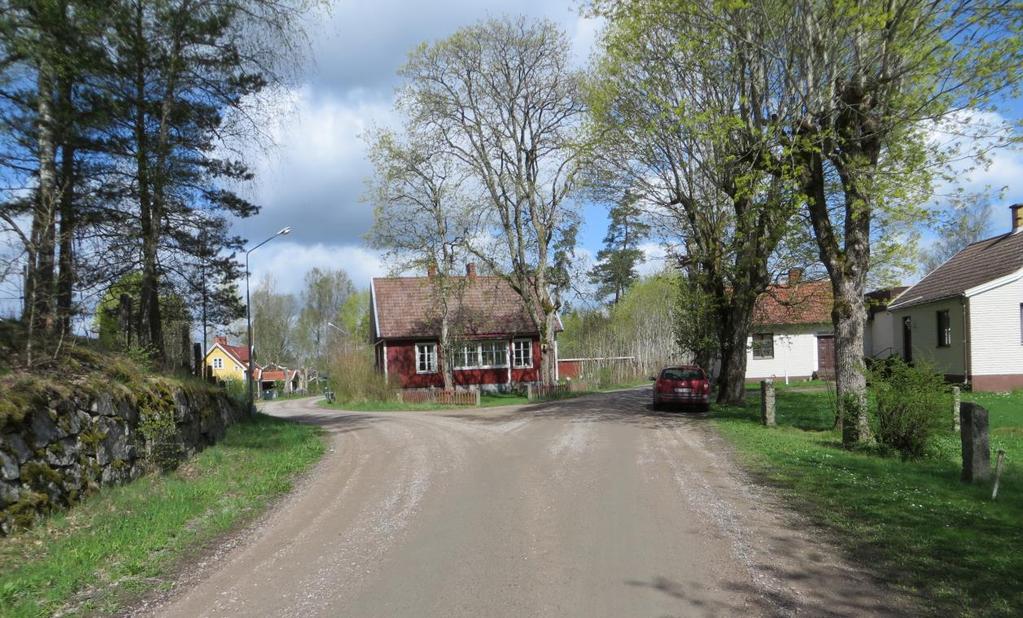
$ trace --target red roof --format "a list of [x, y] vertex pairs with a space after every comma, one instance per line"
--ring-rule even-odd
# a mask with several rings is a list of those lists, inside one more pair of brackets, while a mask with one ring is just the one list
[[[485, 337], [536, 335], [538, 330], [527, 311], [521, 298], [503, 278], [492, 276], [448, 277], [452, 307], [450, 315], [451, 323], [458, 324], [457, 329], [461, 334]], [[441, 304], [435, 280], [429, 277], [389, 277], [372, 279], [372, 285], [375, 339], [390, 339], [436, 337], [440, 334]], [[560, 320], [556, 328], [561, 329]]]
[[248, 348], [247, 346], [240, 346], [221, 344], [221, 347], [243, 364], [247, 364], [249, 359]]
[[794, 325], [831, 323], [831, 312], [833, 304], [833, 295], [830, 280], [819, 280], [802, 282], [791, 285], [772, 285], [759, 297], [754, 309], [753, 323], [757, 325]]

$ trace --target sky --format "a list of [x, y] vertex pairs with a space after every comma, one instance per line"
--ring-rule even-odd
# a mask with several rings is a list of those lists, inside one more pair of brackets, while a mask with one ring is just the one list
[[[562, 27], [572, 42], [573, 63], [583, 68], [595, 41], [599, 23], [580, 16], [577, 0], [491, 0], [485, 3], [471, 0], [436, 0], [431, 2], [342, 0], [310, 29], [311, 45], [309, 66], [288, 100], [295, 106], [282, 125], [273, 130], [277, 147], [256, 163], [257, 180], [250, 197], [262, 208], [258, 216], [236, 222], [235, 230], [254, 243], [289, 225], [294, 230], [289, 236], [276, 239], [251, 255], [252, 275], [257, 280], [271, 271], [281, 292], [300, 292], [303, 274], [312, 267], [345, 269], [358, 287], [368, 287], [370, 277], [387, 274], [389, 268], [361, 239], [372, 223], [372, 207], [361, 200], [371, 170], [362, 136], [368, 128], [394, 126], [397, 118], [393, 111], [394, 94], [399, 82], [397, 72], [411, 50], [423, 42], [435, 42], [480, 19], [522, 14], [550, 19]], [[589, 259], [599, 248], [607, 226], [606, 207], [586, 203], [579, 238], [581, 259]], [[657, 245], [651, 242], [647, 271], [659, 268]]]

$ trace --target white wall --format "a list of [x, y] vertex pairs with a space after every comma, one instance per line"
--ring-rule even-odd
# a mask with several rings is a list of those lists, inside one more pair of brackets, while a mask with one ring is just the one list
[[973, 375], [992, 375], [1023, 374], [1023, 349], [1020, 319], [1020, 305], [1023, 301], [1023, 278], [996, 288], [976, 295], [969, 299], [969, 310], [970, 314], [972, 371]]
[[817, 347], [817, 334], [831, 334], [830, 325], [809, 325], [793, 327], [754, 327], [750, 333], [773, 333], [774, 345], [774, 357], [770, 359], [754, 359], [752, 352], [752, 336], [747, 340], [747, 364], [746, 379], [753, 380], [772, 378], [782, 380], [787, 375], [791, 377], [808, 377], [818, 370]]
[[[962, 299], [956, 298], [929, 303], [893, 312], [894, 345], [897, 356], [903, 356], [903, 317], [910, 316], [912, 321], [912, 337], [913, 361], [925, 361], [931, 363], [940, 374], [965, 375], [963, 342], [964, 334], [963, 308]], [[938, 347], [937, 320], [937, 311], [948, 310], [951, 329], [951, 345], [947, 347]], [[1016, 320], [1017, 328], [1019, 319], [1017, 314]]]
[[889, 356], [901, 354], [901, 348], [895, 348], [895, 321], [892, 314], [886, 310], [875, 313], [872, 319], [868, 320], [864, 340], [864, 355], [869, 358], [884, 358]]

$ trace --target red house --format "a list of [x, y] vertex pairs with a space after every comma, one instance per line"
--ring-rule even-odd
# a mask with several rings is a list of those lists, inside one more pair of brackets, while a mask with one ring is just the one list
[[[501, 277], [477, 276], [474, 264], [468, 264], [465, 278], [448, 279], [448, 313], [454, 342], [453, 374], [455, 387], [489, 390], [506, 390], [517, 384], [539, 382], [543, 350], [538, 331], [518, 294]], [[405, 389], [444, 388], [442, 364], [447, 362], [438, 344], [444, 299], [440, 298], [437, 282], [428, 276], [374, 278], [371, 283], [371, 321], [377, 368], [400, 387]], [[556, 364], [556, 348], [545, 352], [553, 355]]]

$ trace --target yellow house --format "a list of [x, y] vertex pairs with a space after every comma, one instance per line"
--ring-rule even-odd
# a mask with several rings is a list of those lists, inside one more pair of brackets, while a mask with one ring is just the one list
[[229, 345], [225, 336], [215, 336], [214, 343], [206, 353], [205, 358], [205, 364], [217, 380], [225, 381], [236, 380], [243, 382], [246, 378], [248, 367], [248, 350], [246, 346], [239, 346]]

